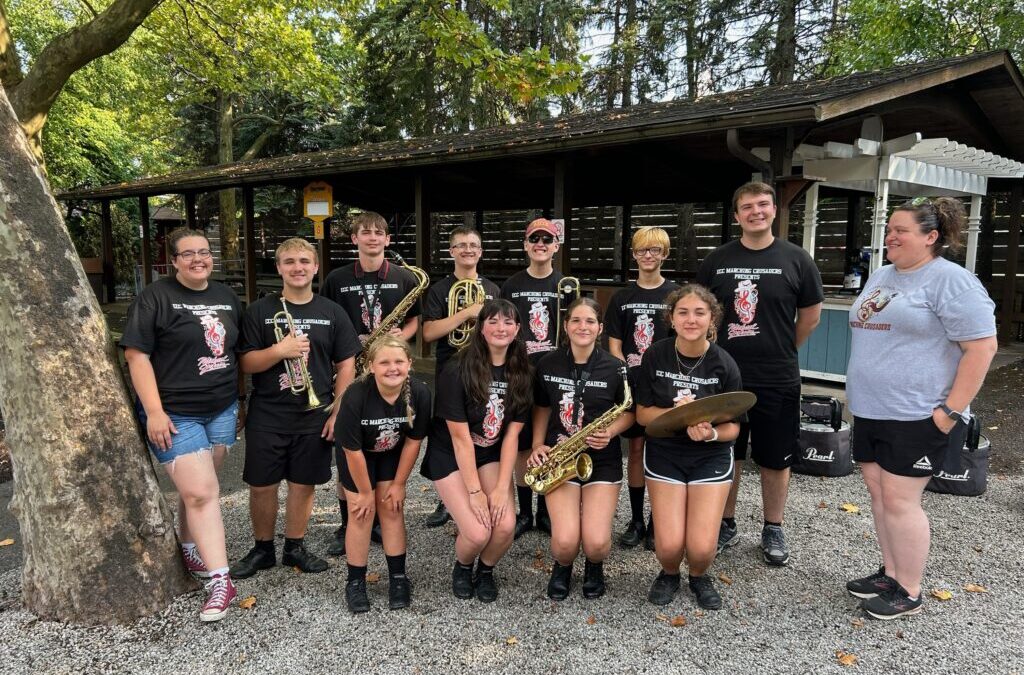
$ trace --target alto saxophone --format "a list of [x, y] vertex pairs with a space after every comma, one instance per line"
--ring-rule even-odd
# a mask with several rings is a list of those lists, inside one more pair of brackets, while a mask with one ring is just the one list
[[399, 264], [413, 274], [417, 280], [417, 286], [404, 297], [398, 305], [386, 316], [380, 322], [367, 337], [363, 345], [363, 350], [357, 358], [357, 373], [363, 372], [365, 368], [365, 356], [371, 344], [384, 335], [388, 334], [395, 327], [403, 321], [407, 313], [426, 290], [429, 284], [429, 276], [420, 268], [406, 264], [403, 258], [393, 251], [389, 251]]
[[544, 463], [527, 471], [523, 481], [537, 494], [545, 495], [572, 478], [577, 476], [583, 480], [587, 480], [593, 472], [593, 460], [585, 451], [589, 448], [586, 441], [588, 436], [605, 429], [632, 406], [632, 397], [626, 370], [622, 368], [620, 372], [623, 378], [624, 394], [623, 401], [607, 411], [570, 437], [552, 447]]

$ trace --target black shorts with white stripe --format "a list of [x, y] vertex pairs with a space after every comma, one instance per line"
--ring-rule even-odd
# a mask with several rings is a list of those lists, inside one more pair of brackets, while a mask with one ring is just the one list
[[719, 484], [732, 482], [734, 473], [733, 446], [714, 448], [705, 453], [697, 453], [690, 451], [669, 452], [647, 444], [644, 453], [644, 472], [647, 479], [673, 484], [684, 485]]

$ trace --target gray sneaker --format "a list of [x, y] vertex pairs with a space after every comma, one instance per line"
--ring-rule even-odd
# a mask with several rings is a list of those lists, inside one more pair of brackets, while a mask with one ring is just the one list
[[738, 534], [737, 527], [730, 527], [723, 519], [720, 524], [720, 529], [718, 534], [717, 547], [717, 553], [721, 554], [725, 548], [732, 547], [738, 543]]
[[761, 544], [761, 548], [764, 560], [768, 564], [774, 566], [784, 566], [788, 563], [789, 557], [789, 553], [786, 543], [782, 527], [775, 525], [765, 525], [762, 531]]

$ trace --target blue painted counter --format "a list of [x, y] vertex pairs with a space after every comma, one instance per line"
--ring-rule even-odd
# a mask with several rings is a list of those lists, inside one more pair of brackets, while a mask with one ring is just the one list
[[799, 351], [799, 363], [802, 377], [846, 383], [846, 370], [850, 352], [851, 333], [848, 322], [849, 309], [854, 300], [854, 296], [834, 296], [825, 298], [819, 325]]

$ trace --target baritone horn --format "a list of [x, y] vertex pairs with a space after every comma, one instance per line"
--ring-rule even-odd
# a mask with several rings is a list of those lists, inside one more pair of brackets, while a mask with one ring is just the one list
[[[483, 284], [477, 279], [459, 279], [452, 286], [448, 295], [448, 316], [452, 316], [459, 311], [476, 304], [482, 303], [487, 299]], [[450, 346], [458, 350], [464, 348], [469, 342], [473, 331], [477, 323], [476, 318], [470, 318], [451, 331], [448, 337], [448, 342]]]
[[[307, 396], [307, 403], [306, 410], [315, 410], [324, 406], [315, 393], [313, 383], [305, 360], [301, 354], [298, 358], [284, 359], [285, 370], [289, 379], [289, 387], [292, 395], [300, 395], [305, 392]], [[294, 335], [299, 335], [295, 327], [293, 318], [289, 312], [283, 295], [281, 299], [282, 310], [276, 313], [273, 318], [275, 337], [278, 343], [284, 339], [285, 334], [282, 330], [279, 322], [283, 321], [287, 326], [289, 332]]]
[[[556, 309], [556, 333], [554, 345], [556, 346], [560, 345], [561, 334], [561, 330], [564, 319], [563, 314], [567, 309], [570, 304], [581, 296], [581, 287], [579, 278], [570, 276], [563, 276], [558, 283], [558, 291]], [[564, 302], [567, 296], [571, 297], [570, 301]]]

